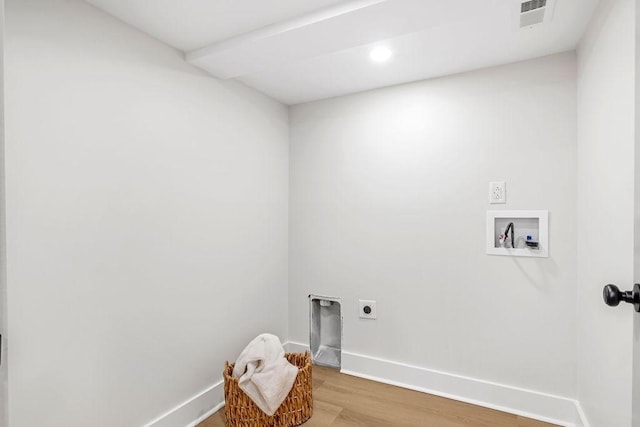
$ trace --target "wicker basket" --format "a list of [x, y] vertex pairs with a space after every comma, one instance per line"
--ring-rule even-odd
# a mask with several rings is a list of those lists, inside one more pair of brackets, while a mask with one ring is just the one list
[[233, 365], [226, 362], [224, 373], [225, 411], [226, 427], [288, 427], [297, 426], [308, 420], [312, 415], [313, 411], [312, 388], [312, 368], [310, 353], [289, 353], [285, 355], [288, 361], [299, 368], [298, 374], [290, 392], [273, 416], [269, 416], [260, 410], [250, 398], [240, 389], [237, 378], [232, 377]]

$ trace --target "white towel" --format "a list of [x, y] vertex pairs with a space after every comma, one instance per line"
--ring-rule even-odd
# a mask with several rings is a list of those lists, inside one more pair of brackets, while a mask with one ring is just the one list
[[239, 386], [255, 403], [265, 413], [272, 416], [290, 392], [298, 372], [298, 368], [290, 363], [284, 356], [284, 350], [277, 336], [269, 334], [261, 334], [250, 342], [237, 359], [233, 371], [232, 376], [239, 378]]

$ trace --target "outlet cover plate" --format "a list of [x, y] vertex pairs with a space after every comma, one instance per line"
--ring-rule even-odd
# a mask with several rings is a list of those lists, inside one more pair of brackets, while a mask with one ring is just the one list
[[502, 204], [506, 203], [506, 185], [505, 181], [496, 181], [494, 182], [490, 182], [490, 196], [489, 198], [490, 204]]
[[[372, 300], [359, 300], [359, 317], [363, 319], [376, 319], [377, 317], [376, 301]], [[365, 313], [365, 307], [369, 307], [371, 309], [369, 313]]]

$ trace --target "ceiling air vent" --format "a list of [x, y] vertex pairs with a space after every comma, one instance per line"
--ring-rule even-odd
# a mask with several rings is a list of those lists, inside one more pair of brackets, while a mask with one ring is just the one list
[[523, 13], [535, 10], [546, 6], [546, 0], [532, 0], [525, 2], [521, 3], [521, 13]]
[[547, 21], [550, 17], [553, 0], [530, 0], [528, 1], [520, 2], [520, 8], [519, 23], [520, 28], [524, 28], [543, 23]]

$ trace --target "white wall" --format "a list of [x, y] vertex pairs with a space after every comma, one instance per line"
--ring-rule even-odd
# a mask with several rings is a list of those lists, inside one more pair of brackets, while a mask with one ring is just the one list
[[[635, 96], [634, 107], [635, 117], [634, 136], [635, 138], [634, 147], [635, 152], [634, 177], [634, 283], [640, 283], [640, 148], [640, 132], [637, 130], [640, 129], [640, 6], [640, 0], [635, 0]], [[633, 338], [633, 364], [632, 401], [632, 427], [640, 427], [640, 315], [634, 315]]]
[[10, 422], [12, 426], [140, 426], [219, 380], [225, 359], [234, 359], [249, 339], [264, 330], [287, 336], [287, 262], [288, 122], [287, 108], [243, 86], [217, 81], [183, 62], [183, 55], [78, 0], [9, 0], [6, 5], [7, 233], [10, 345]]
[[[316, 293], [344, 297], [344, 350], [567, 397], [575, 396], [576, 362], [576, 73], [574, 52], [535, 60], [291, 107], [290, 112], [290, 258], [289, 319], [291, 340], [308, 342], [308, 293]], [[548, 209], [550, 213], [550, 258], [544, 259], [499, 257], [485, 255], [485, 215], [487, 209]], [[507, 180], [507, 205], [488, 205], [488, 182]], [[357, 299], [377, 299], [378, 321], [358, 320]]]
[[0, 101], [0, 134], [0, 334], [2, 334], [2, 341], [0, 344], [1, 359], [0, 372], [0, 426], [6, 426], [8, 422], [7, 406], [8, 402], [7, 351], [7, 313], [6, 290], [6, 248], [5, 209], [5, 191], [4, 152], [4, 0], [0, 0]]
[[603, 305], [601, 288], [608, 283], [615, 283], [622, 289], [630, 289], [633, 283], [634, 205], [634, 174], [635, 0], [606, 0], [600, 4], [578, 50], [578, 326], [578, 398], [593, 427], [631, 426], [632, 308], [623, 306], [614, 309]]

